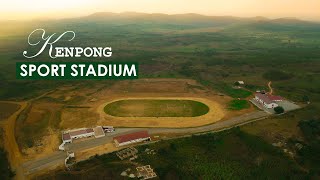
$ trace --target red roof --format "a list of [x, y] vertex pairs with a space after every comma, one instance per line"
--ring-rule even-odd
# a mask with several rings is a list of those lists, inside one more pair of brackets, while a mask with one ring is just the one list
[[91, 133], [95, 131], [91, 128], [90, 129], [86, 129], [87, 134], [88, 133]]
[[71, 138], [70, 134], [68, 133], [64, 134], [63, 135], [63, 140], [70, 140]]
[[143, 138], [148, 138], [151, 136], [148, 133], [148, 131], [138, 131], [140, 132], [130, 133], [132, 134], [127, 134], [119, 136], [113, 138], [113, 140], [117, 140], [118, 143], [128, 142], [129, 141], [138, 139]]
[[80, 135], [94, 132], [92, 128], [88, 129], [83, 129], [75, 131], [69, 132], [70, 136], [73, 136], [71, 137], [76, 136]]
[[276, 96], [268, 94], [256, 93], [255, 96], [256, 96], [263, 101], [268, 104], [269, 104], [275, 101], [280, 101], [284, 99], [280, 96]]
[[270, 100], [275, 101], [280, 101], [284, 99], [280, 96], [269, 95], [268, 98], [269, 96]]

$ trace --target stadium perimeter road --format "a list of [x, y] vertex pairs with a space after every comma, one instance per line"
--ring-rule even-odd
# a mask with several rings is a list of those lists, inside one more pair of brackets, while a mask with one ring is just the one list
[[[263, 111], [257, 111], [250, 113], [246, 114], [223, 121], [217, 122], [213, 124], [208, 125], [199, 127], [187, 128], [117, 128], [115, 132], [111, 133], [107, 133], [105, 137], [83, 141], [78, 142], [66, 145], [66, 149], [70, 151], [81, 151], [87, 149], [92, 148], [112, 142], [113, 137], [123, 134], [140, 130], [148, 130], [150, 134], [168, 133], [189, 134], [201, 133], [202, 132], [217, 131], [234, 127], [239, 126], [255, 121], [263, 119], [271, 115]], [[53, 168], [56, 166], [63, 165], [66, 157], [66, 152], [60, 151], [49, 156], [39, 159], [26, 162], [21, 165], [24, 170], [25, 174], [31, 174], [38, 171], [49, 168]]]

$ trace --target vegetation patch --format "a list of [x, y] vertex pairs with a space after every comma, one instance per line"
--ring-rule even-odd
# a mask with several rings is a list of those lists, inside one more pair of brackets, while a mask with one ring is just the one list
[[284, 108], [280, 106], [278, 106], [274, 108], [275, 113], [278, 114], [284, 113]]
[[[15, 174], [14, 173], [10, 167], [10, 166], [9, 162], [7, 158], [7, 154], [3, 148], [4, 148], [2, 143], [1, 143], [0, 144], [0, 179], [4, 179], [4, 180], [8, 179], [12, 179]], [[3, 134], [3, 130], [4, 129], [0, 128], [0, 138], [1, 142], [3, 142], [4, 139]]]
[[285, 80], [291, 79], [293, 76], [293, 75], [282, 71], [276, 70], [272, 70], [265, 72], [263, 75], [264, 78], [268, 80], [276, 81]]
[[249, 102], [246, 100], [239, 100], [235, 99], [235, 100], [230, 101], [228, 105], [228, 109], [233, 110], [240, 110], [249, 108], [250, 106]]
[[320, 173], [320, 163], [319, 165], [320, 159], [320, 153], [319, 155], [320, 149], [320, 120], [318, 119], [310, 119], [312, 120], [300, 121], [298, 125], [300, 128], [306, 141], [305, 146], [304, 144], [303, 148], [298, 151], [298, 156], [297, 158], [300, 163], [309, 169], [312, 174], [312, 175], [317, 176], [319, 177]]
[[194, 117], [203, 115], [209, 112], [209, 107], [201, 102], [190, 100], [160, 100], [138, 99], [131, 100], [122, 100], [116, 101], [106, 105], [104, 111], [108, 114], [113, 116], [124, 117]]
[[141, 150], [147, 147], [150, 149], [155, 149], [158, 153], [152, 156], [147, 154], [140, 156], [139, 161], [144, 164], [151, 164], [155, 169], [161, 179], [170, 176], [177, 179], [210, 179], [214, 177], [217, 179], [240, 179], [245, 177], [247, 179], [292, 179], [306, 177], [304, 173], [298, 167], [298, 166], [289, 159], [278, 149], [272, 146], [261, 139], [243, 132], [238, 129], [215, 134], [210, 134], [162, 142], [142, 147]]
[[29, 103], [25, 109], [21, 112], [17, 118], [15, 132], [16, 139], [20, 149], [24, 153], [23, 149], [32, 147], [38, 144], [44, 136], [48, 134], [48, 129], [50, 128], [54, 130], [59, 128], [60, 119], [61, 113], [61, 109], [59, 105], [51, 104], [51, 107], [47, 107], [43, 104], [33, 103]]
[[[116, 157], [115, 153], [108, 154], [94, 157], [92, 159], [78, 163], [72, 171], [66, 171], [60, 170], [50, 174], [51, 179], [60, 179], [62, 173], [66, 177], [73, 179], [77, 177], [86, 177], [87, 179], [104, 176], [108, 171], [109, 177], [115, 179], [119, 179], [122, 171], [134, 164], [143, 165], [151, 164], [160, 179], [255, 179], [307, 179], [307, 174], [300, 169], [297, 165], [277, 148], [267, 143], [260, 138], [246, 133], [237, 128], [222, 132], [164, 141], [138, 147], [139, 152], [138, 158], [134, 163], [127, 161], [122, 161]], [[145, 152], [146, 148], [153, 150], [155, 154]]]
[[201, 83], [208, 86], [213, 87], [211, 88], [225, 94], [234, 98], [245, 98], [250, 96], [251, 94], [252, 96], [252, 92], [239, 88], [234, 88], [227, 84], [223, 83], [214, 83], [206, 81], [204, 81], [200, 80]]
[[20, 108], [20, 105], [11, 103], [0, 103], [0, 121], [6, 119], [10, 116]]
[[0, 173], [1, 171], [0, 175], [0, 179], [12, 179], [15, 174], [14, 173], [11, 169], [7, 158], [6, 153], [1, 147], [0, 149]]

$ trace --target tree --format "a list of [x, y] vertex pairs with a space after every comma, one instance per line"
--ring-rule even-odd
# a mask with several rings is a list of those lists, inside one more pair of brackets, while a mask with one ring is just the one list
[[274, 110], [276, 114], [280, 114], [284, 112], [284, 108], [280, 106], [278, 106], [274, 108]]
[[306, 95], [304, 95], [302, 99], [303, 101], [308, 103], [310, 100], [308, 96]]
[[235, 86], [239, 86], [240, 84], [237, 80], [234, 84]]

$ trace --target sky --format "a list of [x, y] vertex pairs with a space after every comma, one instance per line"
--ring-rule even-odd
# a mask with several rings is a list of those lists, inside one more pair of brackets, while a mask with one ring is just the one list
[[320, 0], [0, 0], [1, 4], [0, 9], [0, 20], [28, 20], [45, 18], [56, 19], [70, 17], [76, 17], [85, 16], [97, 12], [128, 12], [162, 13], [171, 14], [194, 13], [213, 16], [228, 16], [249, 17], [262, 16], [271, 18], [294, 17], [307, 20], [320, 21]]

